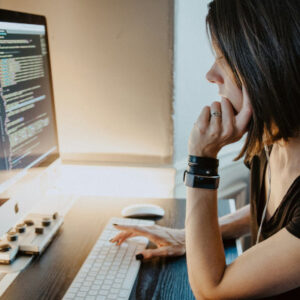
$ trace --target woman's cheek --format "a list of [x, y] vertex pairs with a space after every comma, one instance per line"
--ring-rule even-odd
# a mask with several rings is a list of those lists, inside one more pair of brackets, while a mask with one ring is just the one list
[[231, 97], [230, 96], [226, 99], [232, 104], [233, 110], [235, 115], [239, 112], [241, 111], [243, 102], [242, 93], [237, 94], [239, 95], [235, 95]]

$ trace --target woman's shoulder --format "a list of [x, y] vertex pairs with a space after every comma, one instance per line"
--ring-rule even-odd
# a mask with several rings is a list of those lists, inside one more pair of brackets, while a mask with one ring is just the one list
[[295, 180], [289, 190], [286, 196], [289, 200], [290, 201], [286, 201], [287, 210], [289, 211], [291, 215], [289, 224], [285, 228], [291, 233], [299, 238], [300, 238], [300, 174]]

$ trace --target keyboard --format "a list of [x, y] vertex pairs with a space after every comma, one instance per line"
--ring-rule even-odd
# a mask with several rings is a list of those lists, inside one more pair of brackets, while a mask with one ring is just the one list
[[154, 224], [154, 221], [137, 219], [111, 218], [107, 224], [87, 258], [66, 293], [63, 299], [68, 300], [70, 299], [75, 300], [83, 299], [90, 300], [118, 299], [122, 300], [129, 299], [130, 294], [139, 270], [141, 262], [135, 258], [135, 255], [147, 247], [148, 239], [144, 237], [134, 237], [127, 240], [118, 246], [108, 241], [120, 231], [115, 229], [112, 224], [129, 225], [138, 225], [145, 226]]

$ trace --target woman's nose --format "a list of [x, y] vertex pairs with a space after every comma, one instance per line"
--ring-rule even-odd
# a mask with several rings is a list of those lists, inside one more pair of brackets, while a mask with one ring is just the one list
[[223, 84], [224, 82], [223, 78], [217, 68], [216, 63], [214, 63], [214, 64], [211, 68], [207, 73], [206, 75], [206, 79], [210, 82], [218, 84]]

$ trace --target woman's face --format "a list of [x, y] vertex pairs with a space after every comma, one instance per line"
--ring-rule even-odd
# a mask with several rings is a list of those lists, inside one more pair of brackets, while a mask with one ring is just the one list
[[231, 103], [236, 113], [241, 111], [243, 98], [242, 97], [242, 90], [238, 88], [237, 84], [236, 84], [231, 70], [226, 61], [224, 57], [219, 54], [216, 58], [215, 62], [211, 68], [206, 75], [207, 80], [218, 85], [219, 89], [219, 95], [223, 98], [227, 98]]

